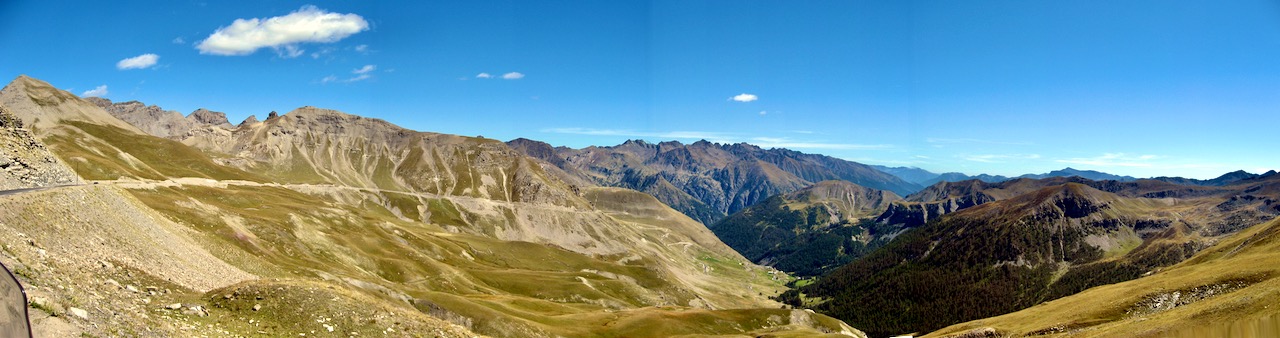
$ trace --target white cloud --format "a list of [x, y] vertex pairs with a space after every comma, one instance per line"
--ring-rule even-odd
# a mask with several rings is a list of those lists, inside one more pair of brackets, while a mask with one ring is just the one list
[[474, 77], [478, 78], [483, 79], [488, 79], [493, 77], [492, 75], [488, 73], [483, 72], [478, 74]]
[[523, 78], [525, 75], [521, 73], [517, 72], [510, 72], [502, 75], [502, 78], [508, 80], [514, 80]]
[[892, 148], [892, 145], [882, 144], [857, 144], [797, 141], [787, 138], [755, 137], [747, 142], [765, 148], [811, 149], [844, 150], [868, 150]]
[[368, 50], [368, 45], [360, 44], [362, 45], [358, 45], [353, 48], [356, 52], [363, 53], [367, 52]]
[[274, 51], [282, 58], [295, 58], [300, 56], [304, 54], [305, 50], [300, 48], [295, 45], [286, 45], [281, 48], [275, 48]]
[[966, 155], [960, 156], [964, 159], [970, 161], [986, 163], [1004, 163], [1008, 161], [1027, 160], [1033, 160], [1042, 158], [1039, 154], [983, 154], [979, 155]]
[[760, 111], [759, 114], [760, 115], [762, 116], [767, 115], [767, 111]]
[[331, 54], [337, 50], [337, 49], [330, 47], [324, 47], [317, 51], [313, 52], [309, 54], [313, 59], [318, 59], [323, 56]]
[[345, 79], [341, 79], [334, 75], [330, 75], [320, 80], [320, 83], [324, 84], [336, 82], [340, 82], [347, 83], [356, 82], [373, 78], [373, 71], [377, 69], [377, 66], [370, 64], [351, 71], [355, 76]]
[[750, 102], [758, 100], [758, 96], [753, 94], [743, 93], [742, 94], [736, 95], [730, 98], [730, 100], [741, 102]]
[[175, 44], [185, 44], [186, 42], [184, 38], [180, 37], [175, 37], [171, 42]]
[[925, 142], [933, 144], [984, 144], [1007, 145], [1033, 145], [1033, 143], [1027, 142], [1018, 142], [1004, 141], [990, 140], [966, 138], [927, 138]]
[[82, 97], [99, 97], [104, 96], [108, 94], [108, 89], [106, 85], [101, 85], [91, 90], [86, 91], [81, 94]]
[[1161, 157], [1154, 155], [1129, 156], [1123, 153], [1104, 153], [1103, 155], [1089, 158], [1075, 158], [1056, 160], [1056, 162], [1063, 163], [1104, 167], [1153, 167], [1152, 161]]
[[237, 19], [229, 26], [220, 28], [196, 46], [202, 54], [225, 55], [248, 55], [261, 48], [273, 48], [283, 56], [303, 54], [296, 44], [311, 42], [316, 43], [332, 43], [368, 29], [369, 25], [361, 16], [352, 13], [344, 14], [326, 12], [310, 4], [286, 15], [268, 18]]
[[118, 62], [116, 66], [119, 70], [136, 69], [144, 69], [153, 66], [158, 62], [159, 56], [155, 54], [148, 53], [134, 57], [124, 59]]

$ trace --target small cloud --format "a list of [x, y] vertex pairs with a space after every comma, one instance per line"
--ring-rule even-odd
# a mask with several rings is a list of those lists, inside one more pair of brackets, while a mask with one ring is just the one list
[[99, 97], [104, 96], [108, 94], [108, 89], [106, 85], [101, 85], [91, 90], [86, 91], [81, 94], [82, 97]]
[[366, 53], [368, 50], [368, 45], [361, 44], [354, 47], [353, 50], [360, 53]]
[[964, 138], [927, 138], [925, 142], [933, 144], [983, 144], [1006, 145], [1033, 145], [1031, 142], [1015, 142], [991, 140]]
[[236, 19], [231, 25], [219, 28], [196, 46], [201, 54], [224, 55], [249, 55], [262, 48], [272, 48], [283, 57], [295, 57], [302, 54], [302, 50], [296, 46], [301, 43], [332, 43], [352, 35], [369, 29], [369, 23], [360, 16], [352, 13], [342, 14], [324, 11], [310, 4], [286, 15], [267, 18]]
[[1149, 162], [1161, 157], [1154, 155], [1148, 155], [1132, 156], [1122, 153], [1104, 153], [1103, 155], [1090, 158], [1075, 158], [1056, 160], [1056, 162], [1062, 163], [1103, 167], [1151, 167], [1154, 165]]
[[359, 74], [358, 76], [347, 79], [345, 82], [355, 82], [365, 80], [373, 77], [369, 74]]
[[488, 73], [483, 72], [478, 74], [474, 77], [481, 79], [489, 79], [493, 77], [492, 75]]
[[124, 59], [118, 62], [116, 66], [119, 70], [138, 69], [143, 69], [154, 66], [158, 62], [159, 56], [155, 54], [148, 53], [134, 57]]
[[336, 82], [351, 83], [369, 79], [373, 77], [373, 72], [377, 69], [377, 65], [366, 65], [362, 67], [351, 71], [355, 76], [345, 79], [341, 79], [334, 75], [330, 75], [320, 80], [320, 83], [324, 84]]
[[846, 150], [872, 150], [893, 148], [894, 146], [886, 144], [861, 144], [839, 143], [798, 141], [783, 137], [754, 137], [749, 140], [749, 143], [765, 148], [809, 149]]
[[758, 95], [743, 93], [732, 97], [731, 96], [730, 100], [740, 102], [750, 102], [758, 100]]
[[332, 47], [324, 47], [317, 51], [309, 54], [313, 59], [318, 59], [323, 56], [330, 54], [337, 50], [338, 49], [336, 49]]
[[174, 44], [185, 44], [186, 42], [184, 38], [180, 37], [175, 37], [171, 42]]
[[762, 116], [768, 115], [767, 114], [768, 112], [766, 111], [760, 111], [758, 114]]
[[962, 158], [969, 161], [987, 163], [1004, 163], [1008, 161], [1023, 160], [1032, 160], [1041, 158], [1040, 154], [984, 154], [980, 155], [968, 155], [962, 156]]
[[279, 57], [288, 59], [291, 58], [296, 58], [304, 54], [305, 50], [302, 49], [294, 45], [286, 45], [281, 48], [274, 48], [275, 51]]
[[510, 72], [502, 75], [502, 78], [508, 80], [516, 80], [525, 77], [525, 75], [521, 73], [517, 72]]

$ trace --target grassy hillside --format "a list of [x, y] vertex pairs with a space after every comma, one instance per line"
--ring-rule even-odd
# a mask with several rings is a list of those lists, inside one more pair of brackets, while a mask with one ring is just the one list
[[121, 178], [136, 178], [160, 180], [181, 177], [194, 177], [224, 180], [243, 180], [263, 182], [267, 178], [215, 163], [204, 153], [175, 141], [152, 136], [139, 134], [108, 125], [101, 125], [80, 121], [67, 121], [65, 125], [57, 127], [60, 131], [44, 138], [44, 142], [48, 144], [58, 156], [84, 178], [94, 180], [113, 180]]
[[1182, 261], [1201, 248], [1200, 232], [1212, 222], [1173, 218], [1176, 212], [1186, 215], [1212, 208], [1220, 199], [1174, 201], [1123, 197], [1076, 183], [1068, 183], [965, 209], [902, 234], [886, 246], [819, 279], [816, 283], [788, 292], [780, 298], [796, 306], [812, 306], [815, 310], [841, 318], [875, 336], [930, 331], [954, 323], [1011, 312], [1092, 287], [1136, 278], [1147, 272]]
[[1206, 337], [1215, 336], [1266, 337], [1280, 335], [1280, 278], [1280, 235], [1280, 220], [1274, 220], [1247, 229], [1225, 239], [1182, 263], [1131, 281], [1091, 288], [1080, 293], [1034, 306], [1017, 312], [955, 325], [933, 332], [928, 336], [944, 336], [978, 330], [992, 331], [1005, 336], [1137, 337], [1144, 336]]
[[796, 192], [774, 196], [709, 226], [718, 237], [752, 261], [802, 276], [815, 276], [856, 259], [887, 242], [887, 236], [892, 230], [869, 220], [883, 212], [888, 204], [901, 199], [892, 193], [861, 187], [848, 182], [838, 181], [824, 181]]

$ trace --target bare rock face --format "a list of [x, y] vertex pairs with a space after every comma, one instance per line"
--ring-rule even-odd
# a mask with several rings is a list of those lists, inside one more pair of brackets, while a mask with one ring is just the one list
[[228, 121], [225, 113], [212, 111], [202, 108], [200, 108], [186, 118], [198, 124], [220, 127], [230, 129], [234, 127]]
[[116, 103], [106, 99], [98, 98], [91, 98], [90, 102], [94, 103], [113, 116], [134, 126], [151, 135], [168, 138], [184, 135], [195, 126], [194, 122], [176, 111], [167, 111], [155, 105], [148, 106], [138, 101], [131, 101]]
[[4, 107], [0, 107], [0, 190], [27, 188], [80, 183], [79, 177], [54, 156], [31, 132], [24, 128], [24, 123]]
[[261, 122], [256, 118], [256, 116], [255, 115], [251, 115], [248, 117], [240, 123], [237, 127], [240, 128], [253, 125]]

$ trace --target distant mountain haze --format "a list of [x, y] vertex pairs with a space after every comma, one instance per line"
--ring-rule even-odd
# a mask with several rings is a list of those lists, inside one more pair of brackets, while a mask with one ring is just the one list
[[[1041, 178], [1077, 176], [1094, 180], [1112, 180], [1124, 182], [1140, 179], [1130, 176], [1121, 176], [1093, 170], [1080, 170], [1068, 167], [1060, 170], [1056, 170], [1041, 174], [1026, 174], [1015, 177], [983, 174], [969, 175], [957, 172], [935, 173], [915, 167], [892, 167], [877, 165], [871, 165], [871, 167], [898, 177], [906, 181], [927, 187], [940, 182], [955, 182], [976, 179], [986, 182], [1000, 182], [1016, 178]], [[1189, 179], [1178, 177], [1155, 177], [1149, 179], [1189, 185], [1221, 185], [1262, 175], [1249, 173], [1242, 170], [1238, 170], [1210, 180]]]

